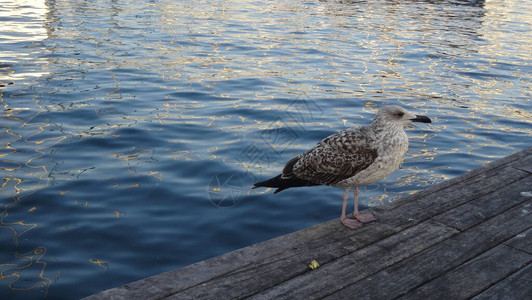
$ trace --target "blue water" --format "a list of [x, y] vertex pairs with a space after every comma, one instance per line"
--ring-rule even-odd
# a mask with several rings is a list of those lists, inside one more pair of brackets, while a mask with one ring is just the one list
[[531, 1], [265, 1], [41, 1], [0, 0], [0, 175], [0, 299], [74, 299], [189, 264], [339, 217], [342, 190], [326, 187], [293, 189], [274, 196], [271, 191], [249, 190], [252, 183], [277, 174], [285, 162], [333, 132], [357, 124], [368, 124], [378, 106], [396, 103], [414, 112], [432, 117], [433, 124], [417, 124], [406, 129], [412, 143], [401, 169], [380, 183], [361, 189], [363, 207], [377, 206], [415, 192], [532, 145], [532, 70]]

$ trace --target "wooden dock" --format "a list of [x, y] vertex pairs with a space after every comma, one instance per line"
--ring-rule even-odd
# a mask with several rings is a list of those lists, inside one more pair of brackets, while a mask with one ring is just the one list
[[[514, 154], [395, 202], [371, 209], [379, 220], [356, 230], [348, 230], [337, 219], [165, 273], [92, 295], [86, 299], [314, 299], [318, 298], [339, 299], [530, 299], [532, 292], [532, 198], [525, 192], [532, 192], [532, 147]], [[311, 270], [308, 266], [313, 259], [318, 261], [320, 268]]]

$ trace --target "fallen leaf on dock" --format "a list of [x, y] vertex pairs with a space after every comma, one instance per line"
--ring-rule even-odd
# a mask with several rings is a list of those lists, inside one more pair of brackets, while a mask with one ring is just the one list
[[313, 270], [319, 268], [320, 266], [318, 262], [316, 261], [318, 260], [312, 260], [310, 264], [309, 263], [308, 267]]

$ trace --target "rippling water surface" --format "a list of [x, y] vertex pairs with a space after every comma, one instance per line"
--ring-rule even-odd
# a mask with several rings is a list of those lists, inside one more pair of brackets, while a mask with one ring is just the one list
[[412, 143], [401, 169], [380, 183], [362, 189], [363, 206], [378, 206], [460, 174], [532, 145], [531, 69], [532, 45], [532, 1], [285, 1], [88, 1], [72, 0], [26, 1], [0, 0], [0, 173], [0, 298], [78, 298], [339, 217], [342, 190], [325, 187], [293, 189], [275, 196], [269, 191], [248, 189], [252, 183], [276, 174], [287, 160], [333, 132], [357, 124], [369, 123], [377, 107], [396, 103], [433, 119], [433, 125], [417, 124], [407, 130]]

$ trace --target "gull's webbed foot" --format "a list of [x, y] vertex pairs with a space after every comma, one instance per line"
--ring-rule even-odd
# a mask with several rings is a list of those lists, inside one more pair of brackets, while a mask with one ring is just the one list
[[354, 229], [359, 228], [363, 226], [363, 224], [358, 221], [354, 219], [341, 218], [341, 222], [347, 227], [351, 229]]
[[367, 223], [371, 222], [376, 221], [376, 220], [375, 216], [371, 213], [367, 213], [363, 214], [357, 213], [359, 214], [354, 214], [354, 217], [359, 221], [362, 223]]

